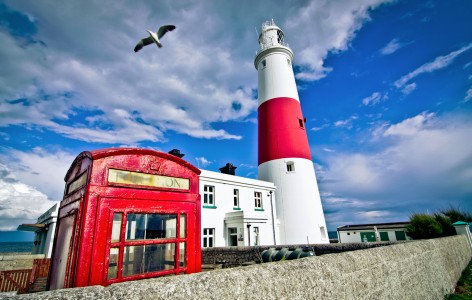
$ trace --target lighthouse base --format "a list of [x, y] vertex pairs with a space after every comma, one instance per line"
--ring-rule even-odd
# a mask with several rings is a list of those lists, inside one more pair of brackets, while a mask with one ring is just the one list
[[285, 158], [268, 161], [259, 165], [258, 170], [258, 179], [273, 182], [276, 186], [276, 213], [277, 217], [280, 222], [280, 244], [328, 243], [329, 239], [314, 169], [313, 163], [311, 160], [300, 158]]

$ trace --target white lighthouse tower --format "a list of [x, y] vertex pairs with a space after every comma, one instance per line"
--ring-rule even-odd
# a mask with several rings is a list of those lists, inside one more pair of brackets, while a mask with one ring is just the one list
[[310, 152], [305, 125], [305, 120], [302, 114], [301, 108], [292, 67], [293, 53], [284, 40], [284, 33], [272, 20], [262, 24], [262, 31], [259, 37], [260, 50], [257, 52], [254, 63], [258, 73], [258, 175], [259, 179], [275, 183], [276, 189], [277, 218], [280, 222], [280, 240], [276, 244], [329, 243], [328, 235], [313, 164]]

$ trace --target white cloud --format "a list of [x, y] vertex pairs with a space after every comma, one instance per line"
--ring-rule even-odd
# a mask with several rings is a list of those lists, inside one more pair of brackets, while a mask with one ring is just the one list
[[467, 102], [471, 100], [472, 98], [472, 87], [468, 89], [466, 93], [466, 95], [464, 99], [464, 102]]
[[[61, 3], [45, 0], [40, 3], [33, 1], [7, 1], [9, 7], [26, 15], [36, 29], [29, 37], [31, 43], [7, 33], [8, 29], [0, 31], [0, 55], [5, 58], [0, 69], [0, 97], [8, 100], [0, 104], [0, 109], [6, 116], [0, 120], [0, 126], [18, 125], [49, 129], [66, 137], [91, 142], [116, 143], [137, 143], [141, 141], [161, 142], [166, 140], [166, 132], [170, 130], [198, 138], [213, 139], [241, 139], [240, 134], [223, 130], [214, 124], [230, 121], [252, 122], [257, 103], [254, 94], [257, 82], [257, 73], [253, 66], [253, 56], [258, 47], [252, 26], [259, 26], [271, 2], [263, 1], [246, 5], [213, 1], [178, 3], [163, 5], [159, 2], [144, 2], [130, 10], [126, 5], [107, 0], [78, 6], [72, 3]], [[362, 0], [364, 1], [308, 2], [280, 2], [272, 16], [285, 32], [287, 41], [297, 54], [295, 63], [301, 68], [296, 77], [305, 80], [315, 80], [325, 76], [331, 69], [322, 64], [328, 53], [346, 50], [356, 33], [369, 18], [369, 11], [391, 0]], [[137, 41], [146, 34], [145, 29], [163, 23], [175, 24], [177, 29], [164, 37], [164, 48], [149, 47], [135, 54], [132, 50]], [[90, 117], [86, 119], [76, 117], [83, 111]], [[195, 34], [195, 27], [206, 35]]]
[[467, 51], [472, 48], [472, 43], [470, 44], [450, 53], [446, 55], [437, 57], [431, 62], [426, 63], [421, 66], [413, 71], [405, 75], [393, 83], [398, 88], [402, 88], [407, 82], [416, 77], [424, 73], [428, 73], [433, 72], [437, 70], [442, 69], [450, 65], [454, 60], [457, 56]]
[[356, 33], [369, 18], [369, 11], [384, 3], [392, 1], [372, 0], [365, 1], [311, 1], [306, 4], [299, 7], [294, 6], [287, 9], [286, 15], [291, 16], [282, 24], [286, 34], [289, 33], [289, 44], [297, 53], [295, 63], [301, 65], [301, 71], [296, 74], [297, 79], [308, 81], [317, 80], [326, 76], [333, 68], [324, 66], [324, 60], [329, 52], [337, 52], [346, 50]]
[[211, 164], [212, 162], [208, 160], [204, 157], [196, 157], [195, 159], [197, 162], [198, 168], [203, 168]]
[[330, 124], [323, 124], [323, 125], [319, 127], [314, 127], [310, 129], [313, 131], [319, 131], [324, 129], [330, 126], [328, 125]]
[[381, 49], [380, 52], [383, 55], [389, 55], [394, 53], [402, 47], [404, 46], [404, 44], [400, 43], [398, 38], [394, 38]]
[[383, 222], [407, 220], [411, 212], [423, 212], [428, 209], [432, 211], [454, 205], [471, 210], [470, 198], [472, 194], [472, 149], [467, 142], [472, 134], [472, 123], [467, 116], [455, 115], [438, 116], [433, 113], [425, 112], [394, 124], [381, 126], [371, 144], [373, 151], [365, 152], [345, 152], [339, 150], [334, 153], [327, 153], [324, 159], [327, 163], [320, 181], [320, 188], [328, 223], [342, 224], [347, 220], [360, 223], [378, 222], [379, 217]]
[[37, 218], [44, 212], [55, 204], [56, 202], [50, 201], [47, 196], [33, 187], [20, 182], [12, 175], [8, 167], [0, 162], [0, 231], [16, 230], [17, 226], [23, 223], [36, 223]]
[[18, 182], [34, 189], [45, 195], [48, 199], [56, 201], [62, 200], [65, 182], [64, 177], [68, 169], [76, 156], [61, 150], [48, 150], [37, 147], [28, 152], [24, 151], [8, 149], [3, 149], [0, 159], [8, 168], [8, 172], [14, 175]]
[[413, 92], [416, 88], [416, 83], [410, 83], [412, 84], [407, 84], [406, 87], [405, 85], [401, 91], [404, 95], [408, 95]]
[[382, 97], [380, 93], [378, 92], [374, 92], [373, 94], [367, 97], [362, 100], [362, 104], [366, 106], [372, 105], [373, 106], [379, 103], [382, 99]]
[[352, 129], [353, 125], [352, 126], [353, 121], [358, 119], [358, 116], [356, 115], [352, 115], [347, 119], [343, 120], [339, 120], [334, 123], [335, 128], [336, 127], [343, 128]]
[[426, 128], [427, 124], [435, 117], [434, 113], [424, 112], [420, 114], [411, 118], [408, 118], [399, 123], [390, 126], [386, 128], [384, 132], [384, 136], [412, 136], [417, 134]]

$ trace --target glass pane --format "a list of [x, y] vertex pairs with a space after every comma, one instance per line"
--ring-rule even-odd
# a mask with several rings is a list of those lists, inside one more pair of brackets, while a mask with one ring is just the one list
[[185, 267], [186, 265], [185, 257], [187, 256], [185, 255], [186, 247], [185, 242], [181, 242], [180, 245], [180, 252], [179, 259], [180, 267]]
[[135, 274], [139, 274], [143, 273], [144, 246], [129, 246], [124, 248], [123, 265], [122, 273], [123, 277], [128, 276]]
[[130, 276], [132, 275], [174, 269], [175, 267], [175, 243], [170, 243], [168, 244], [163, 244], [139, 246], [131, 246], [125, 247], [123, 262], [123, 276]]
[[186, 238], [186, 214], [181, 214], [180, 217], [180, 238]]
[[87, 172], [84, 172], [82, 175], [69, 184], [67, 191], [67, 194], [69, 194], [74, 191], [86, 184], [87, 174]]
[[120, 240], [121, 226], [122, 217], [122, 213], [114, 213], [113, 218], [113, 222], [111, 236], [111, 241], [113, 242], [117, 242]]
[[176, 233], [177, 215], [173, 214], [172, 215], [160, 214], [137, 214], [131, 213], [127, 215], [126, 234], [126, 240], [153, 239], [172, 238], [176, 238]]
[[108, 272], [107, 279], [113, 279], [117, 278], [117, 268], [118, 262], [119, 248], [110, 248], [109, 262], [108, 267]]

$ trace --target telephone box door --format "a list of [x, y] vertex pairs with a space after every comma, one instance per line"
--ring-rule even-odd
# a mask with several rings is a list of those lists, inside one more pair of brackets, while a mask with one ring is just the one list
[[98, 220], [98, 224], [106, 224], [106, 228], [97, 233], [97, 243], [107, 247], [97, 247], [94, 252], [94, 257], [100, 258], [101, 262], [94, 263], [92, 273], [91, 283], [105, 285], [122, 281], [173, 274], [180, 274], [194, 271], [194, 256], [189, 253], [195, 253], [193, 235], [188, 235], [187, 232], [193, 232], [196, 215], [195, 203], [180, 202], [176, 201], [171, 203], [165, 201], [147, 200], [136, 200], [130, 205], [130, 199], [106, 198], [101, 202]]

